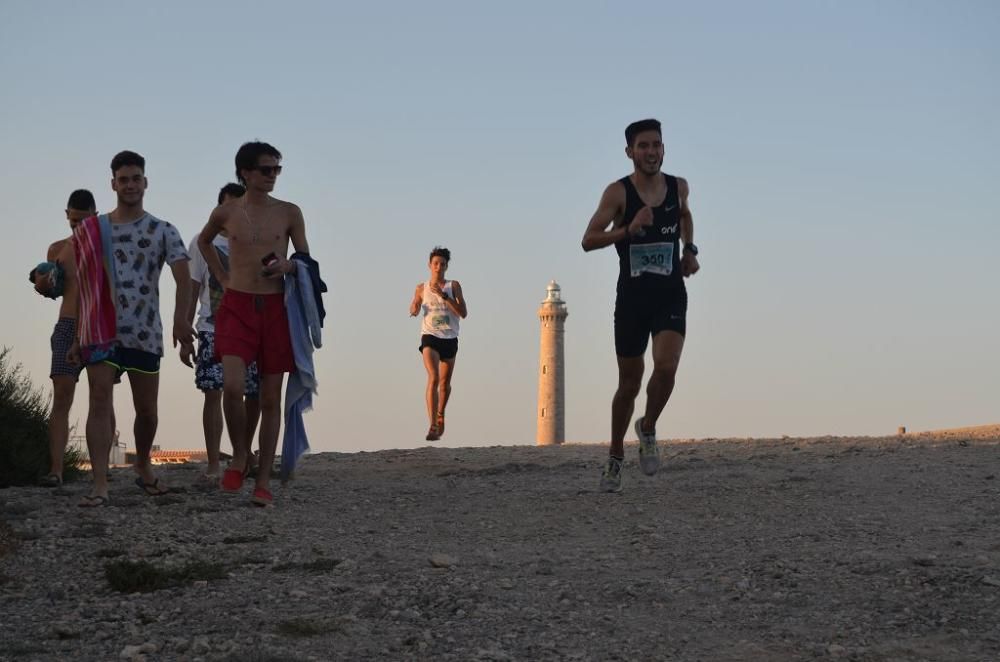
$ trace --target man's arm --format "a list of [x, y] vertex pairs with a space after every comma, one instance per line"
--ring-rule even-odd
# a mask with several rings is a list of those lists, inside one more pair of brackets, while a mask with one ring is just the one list
[[50, 262], [54, 262], [58, 261], [59, 256], [62, 252], [66, 244], [72, 244], [71, 240], [61, 240], [51, 244], [48, 249], [46, 260]]
[[169, 265], [176, 285], [176, 291], [173, 330], [173, 346], [176, 347], [179, 343], [183, 345], [189, 345], [193, 343], [194, 332], [191, 322], [186, 318], [189, 308], [192, 282], [189, 271], [187, 258], [174, 261]]
[[610, 231], [607, 229], [609, 225], [613, 225], [623, 212], [625, 195], [624, 188], [619, 182], [614, 182], [607, 187], [603, 193], [597, 209], [591, 219], [582, 240], [582, 249], [587, 252], [609, 246], [630, 236], [629, 226], [612, 227]]
[[[34, 290], [39, 294], [48, 298], [51, 288], [52, 282], [49, 277], [40, 275], [36, 273], [34, 280]], [[46, 257], [46, 261], [51, 262], [59, 262], [59, 256], [64, 248], [66, 243], [72, 243], [61, 240], [51, 244], [47, 250]]]
[[[290, 219], [289, 220], [288, 235], [293, 247], [296, 252], [309, 253], [309, 249], [305, 234], [304, 220], [300, 207], [288, 202]], [[293, 260], [289, 260], [279, 255], [278, 261], [266, 271], [268, 278], [283, 278], [285, 274], [295, 273], [298, 264]]]
[[188, 265], [192, 289], [190, 303], [187, 314], [187, 318], [188, 322], [193, 322], [196, 313], [203, 280], [206, 280], [207, 272], [207, 265], [198, 244], [198, 238], [195, 236], [190, 245], [188, 251], [190, 258]]
[[213, 210], [207, 223], [199, 235], [197, 245], [210, 272], [224, 288], [228, 288], [228, 274], [225, 270], [219, 257], [213, 247], [213, 240], [225, 226], [226, 217], [221, 205]]
[[[201, 283], [193, 278], [190, 280], [191, 286], [190, 302], [188, 309], [186, 320], [189, 325], [193, 323], [201, 288]], [[193, 343], [182, 343], [181, 349], [179, 354], [182, 363], [190, 367], [195, 367], [193, 362], [196, 357]]]
[[461, 318], [466, 319], [468, 312], [466, 302], [459, 281], [452, 280], [452, 293], [453, 297], [442, 297], [447, 306]]
[[78, 278], [74, 247], [72, 240], [67, 241], [57, 258], [64, 269], [65, 287], [67, 291], [74, 287], [77, 294], [73, 309], [68, 311], [69, 315], [79, 322], [75, 325], [73, 341], [65, 358], [70, 365], [78, 366], [82, 363], [80, 353], [79, 334], [82, 325], [79, 323], [81, 299], [78, 283]]
[[687, 180], [677, 177], [680, 204], [680, 232], [684, 247], [681, 260], [681, 270], [684, 277], [690, 276], [697, 272], [700, 268], [697, 258], [693, 252], [686, 250], [688, 246], [694, 244], [693, 233], [694, 235], [693, 219], [688, 200], [690, 190]]
[[300, 208], [297, 205], [291, 204], [291, 221], [289, 229], [289, 237], [296, 252], [310, 253], [306, 237], [304, 219]]
[[196, 314], [198, 302], [201, 290], [201, 283], [193, 278], [189, 279], [191, 284], [190, 296], [190, 300], [186, 317], [187, 323], [193, 323]]
[[421, 303], [422, 305], [423, 284], [421, 283], [416, 286], [413, 298], [410, 305], [409, 312], [410, 316], [416, 316], [419, 311]]

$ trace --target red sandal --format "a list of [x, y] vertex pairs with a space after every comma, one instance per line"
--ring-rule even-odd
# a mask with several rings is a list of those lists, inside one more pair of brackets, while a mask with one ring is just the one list
[[259, 507], [268, 507], [273, 505], [273, 494], [267, 489], [258, 487], [254, 489], [251, 501], [253, 504]]
[[238, 470], [227, 468], [223, 474], [221, 484], [223, 490], [227, 492], [238, 492], [242, 488], [245, 472]]

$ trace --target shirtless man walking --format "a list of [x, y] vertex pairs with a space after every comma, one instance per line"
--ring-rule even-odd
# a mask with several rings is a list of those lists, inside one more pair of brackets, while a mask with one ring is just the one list
[[[231, 493], [241, 489], [249, 459], [249, 449], [246, 444], [246, 417], [244, 403], [246, 366], [256, 359], [260, 377], [260, 398], [261, 420], [259, 437], [260, 457], [252, 503], [266, 507], [274, 502], [269, 483], [281, 420], [281, 396], [284, 374], [295, 370], [287, 313], [284, 302], [284, 275], [295, 272], [297, 263], [287, 259], [289, 240], [297, 252], [309, 253], [303, 216], [299, 206], [271, 197], [277, 177], [281, 172], [281, 152], [264, 142], [249, 142], [241, 146], [235, 157], [236, 175], [247, 191], [241, 199], [216, 207], [197, 242], [212, 275], [223, 285], [225, 292], [216, 316], [215, 352], [223, 364], [223, 409], [234, 454], [230, 465], [223, 474], [222, 488]], [[214, 238], [224, 230], [229, 238], [229, 272], [225, 270], [212, 245]]]
[[[61, 284], [61, 302], [59, 316], [50, 340], [52, 354], [50, 376], [53, 386], [52, 406], [49, 421], [50, 472], [39, 480], [43, 487], [57, 487], [63, 483], [63, 459], [69, 436], [69, 414], [74, 400], [76, 386], [83, 368], [78, 365], [71, 365], [67, 360], [67, 354], [75, 339], [78, 302], [78, 286], [75, 278], [66, 279], [64, 271], [75, 268], [70, 236], [53, 243], [49, 246], [46, 259], [57, 266], [62, 272], [62, 278], [50, 277], [36, 273], [35, 290], [48, 298], [57, 298], [60, 294], [51, 290], [57, 279]], [[71, 231], [85, 218], [96, 215], [96, 203], [93, 195], [88, 189], [74, 190], [70, 195], [65, 212]], [[114, 413], [111, 409], [111, 430], [115, 429]]]

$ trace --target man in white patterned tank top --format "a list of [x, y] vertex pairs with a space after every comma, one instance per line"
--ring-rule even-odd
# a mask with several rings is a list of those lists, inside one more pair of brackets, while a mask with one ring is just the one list
[[430, 278], [426, 282], [417, 284], [409, 312], [412, 317], [422, 312], [421, 342], [419, 347], [427, 374], [425, 397], [430, 426], [425, 438], [429, 441], [436, 441], [443, 435], [445, 427], [445, 408], [451, 392], [451, 384], [458, 347], [459, 321], [467, 317], [467, 306], [460, 284], [457, 280], [445, 281], [445, 275], [452, 255], [447, 248], [435, 247], [430, 254], [429, 263]]

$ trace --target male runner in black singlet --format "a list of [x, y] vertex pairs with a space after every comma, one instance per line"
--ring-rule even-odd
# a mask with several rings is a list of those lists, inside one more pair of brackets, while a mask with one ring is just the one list
[[619, 384], [612, 403], [610, 458], [602, 474], [600, 487], [607, 492], [622, 491], [623, 442], [644, 372], [644, 355], [651, 335], [653, 346], [653, 370], [647, 385], [647, 399], [644, 415], [635, 420], [635, 429], [640, 442], [639, 457], [642, 471], [650, 476], [658, 470], [660, 462], [656, 441], [655, 424], [672, 392], [686, 332], [687, 294], [683, 279], [698, 272], [697, 248], [693, 242], [693, 221], [688, 203], [689, 187], [687, 181], [661, 172], [664, 150], [660, 123], [653, 118], [632, 123], [626, 129], [626, 154], [634, 163], [634, 173], [607, 186], [583, 237], [582, 246], [586, 252], [615, 244], [620, 264], [614, 318], [615, 344], [619, 370]]

